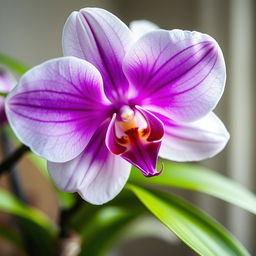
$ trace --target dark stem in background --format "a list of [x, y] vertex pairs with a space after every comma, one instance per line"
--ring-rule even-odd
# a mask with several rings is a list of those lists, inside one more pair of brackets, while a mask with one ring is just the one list
[[[25, 154], [31, 150], [26, 146], [22, 145], [14, 151], [13, 150], [7, 136], [2, 132], [1, 136], [2, 138], [3, 148], [4, 154], [8, 155], [0, 164], [0, 176], [5, 173], [9, 172], [13, 190], [15, 194], [22, 202], [26, 204], [27, 200], [22, 190], [21, 183], [20, 185], [18, 174], [15, 166], [20, 159], [25, 155]], [[60, 214], [59, 223], [60, 228], [59, 237], [61, 239], [65, 239], [72, 238], [73, 234], [69, 227], [70, 223], [69, 222], [70, 218], [73, 214], [73, 213], [77, 211], [83, 202], [83, 201], [78, 195], [75, 204], [69, 209], [65, 209], [61, 210]], [[27, 249], [28, 255], [32, 256], [36, 255], [35, 249], [28, 239], [25, 241], [24, 241]], [[28, 237], [25, 230], [19, 225], [18, 225], [24, 238], [24, 240]]]
[[[7, 170], [10, 174], [10, 181], [12, 189], [14, 193], [20, 201], [24, 203], [25, 204], [27, 204], [27, 200], [25, 194], [23, 193], [22, 186], [20, 182], [19, 174], [16, 167], [15, 168], [15, 164], [21, 157], [27, 149], [24, 146], [15, 151], [13, 155], [5, 160], [0, 166], [2, 168], [0, 173], [7, 172]], [[23, 226], [19, 223], [19, 219], [15, 219], [16, 224], [20, 231], [23, 238], [24, 244], [26, 248], [26, 250], [29, 256], [36, 256], [36, 253], [34, 247], [33, 249], [33, 244], [31, 244], [29, 237], [26, 231]], [[1, 136], [4, 156], [9, 155], [12, 150], [12, 146], [8, 138], [4, 132], [2, 130]]]
[[[21, 145], [18, 149], [11, 154], [12, 151], [10, 147], [8, 152], [4, 150], [7, 155], [7, 157], [0, 165], [0, 175], [4, 174], [2, 173], [10, 172], [12, 167], [19, 161], [24, 154], [30, 150], [27, 146], [23, 145]], [[3, 138], [4, 137], [2, 134], [3, 142], [4, 144], [8, 144], [9, 143], [3, 141], [7, 140]]]
[[[83, 202], [83, 201], [78, 195], [74, 204], [71, 208], [67, 209], [63, 209], [60, 211], [59, 224], [60, 229], [57, 242], [57, 248], [56, 255], [69, 256], [75, 256], [80, 255], [82, 240], [80, 235], [73, 230], [70, 226], [70, 221], [73, 214], [74, 213], [78, 210]], [[73, 248], [72, 253], [70, 252], [70, 248]], [[66, 254], [69, 250], [70, 254]]]
[[[3, 170], [10, 171], [10, 180], [12, 188], [14, 193], [23, 203], [27, 204], [27, 201], [22, 189], [21, 185], [19, 181], [19, 175], [16, 168], [13, 163], [12, 166], [9, 166], [8, 162], [10, 162], [11, 163], [13, 159], [13, 157], [11, 157], [6, 159], [9, 161], [4, 161], [3, 164]], [[9, 155], [10, 152], [12, 152], [12, 146], [8, 138], [3, 131], [2, 136], [3, 150], [4, 156], [7, 155]], [[21, 152], [16, 153], [17, 151], [12, 155], [19, 159], [21, 156]], [[17, 161], [16, 159], [15, 163]]]
[[74, 213], [78, 210], [83, 202], [83, 201], [80, 197], [76, 195], [76, 200], [73, 206], [69, 209], [62, 209], [60, 213], [59, 224], [60, 228], [59, 237], [62, 238], [68, 238], [70, 234], [70, 230], [69, 223], [70, 218], [73, 214]]

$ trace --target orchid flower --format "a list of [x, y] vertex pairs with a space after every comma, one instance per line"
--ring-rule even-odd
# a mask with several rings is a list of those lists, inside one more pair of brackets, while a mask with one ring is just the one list
[[56, 185], [62, 190], [72, 192], [76, 191], [87, 201], [94, 204], [102, 204], [112, 199], [121, 191], [129, 176], [131, 165], [135, 166], [147, 177], [159, 175], [162, 170], [155, 170], [158, 156], [177, 161], [193, 161], [210, 157], [220, 152], [228, 141], [229, 135], [223, 124], [212, 111], [223, 93], [225, 82], [225, 65], [222, 53], [216, 41], [208, 35], [189, 31], [155, 29], [139, 37], [114, 15], [105, 10], [94, 8], [86, 8], [77, 12], [73, 12], [65, 23], [63, 34], [63, 45], [64, 57], [51, 60], [33, 68], [22, 77], [18, 85], [8, 96], [6, 108], [8, 118], [13, 129], [21, 141], [30, 147], [33, 152], [48, 160], [48, 170]]
[[[0, 67], [0, 94], [8, 94], [14, 87], [16, 83], [16, 81], [9, 71], [2, 67]], [[0, 125], [3, 125], [7, 120], [5, 112], [5, 107], [4, 103], [5, 99], [3, 96], [0, 96]]]

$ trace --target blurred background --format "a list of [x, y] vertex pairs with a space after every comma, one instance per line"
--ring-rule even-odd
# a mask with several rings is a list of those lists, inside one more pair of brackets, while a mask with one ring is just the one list
[[[223, 51], [227, 67], [227, 79], [226, 90], [216, 111], [227, 127], [231, 135], [231, 139], [225, 150], [220, 154], [212, 159], [199, 163], [234, 179], [248, 188], [255, 193], [256, 174], [255, 169], [256, 162], [255, 157], [256, 100], [255, 72], [256, 36], [256, 1], [252, 0], [125, 0], [96, 0], [92, 1], [82, 0], [0, 0], [0, 52], [14, 57], [31, 66], [36, 65], [44, 61], [55, 57], [62, 56], [61, 39], [63, 25], [71, 12], [86, 7], [101, 7], [113, 12], [127, 24], [133, 20], [140, 19], [147, 19], [166, 29], [172, 29], [177, 28], [189, 30], [195, 30], [209, 34], [217, 40]], [[209, 196], [193, 193], [187, 193], [177, 190], [176, 192], [187, 198], [215, 218], [231, 231], [245, 246], [251, 253], [256, 252], [256, 221], [251, 214]], [[172, 255], [184, 256], [194, 255], [192, 251], [168, 233], [166, 239], [155, 238], [152, 236], [121, 243], [112, 254], [126, 256], [132, 255], [149, 256], [157, 255], [161, 256]], [[52, 188], [30, 165], [25, 159], [20, 164], [22, 169], [21, 178], [31, 204], [37, 206], [54, 219], [58, 217], [57, 201]], [[1, 186], [8, 187], [7, 176], [0, 179]], [[1, 222], [5, 221], [6, 216], [0, 215]], [[0, 255], [8, 255], [3, 252], [1, 248]], [[4, 249], [8, 251], [7, 244]]]

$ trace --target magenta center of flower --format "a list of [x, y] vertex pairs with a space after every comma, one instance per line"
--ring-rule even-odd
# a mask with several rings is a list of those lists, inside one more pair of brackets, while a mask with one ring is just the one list
[[149, 134], [149, 126], [145, 118], [138, 110], [134, 110], [128, 106], [126, 105], [120, 109], [120, 112], [117, 119], [115, 123], [115, 134], [117, 139], [120, 144], [125, 146], [127, 147], [131, 146], [132, 143], [139, 139], [145, 142], [146, 139]]
[[157, 157], [164, 131], [162, 122], [155, 116], [151, 113], [143, 109], [138, 106], [132, 107], [125, 105], [120, 108], [120, 110], [113, 119], [110, 125], [107, 136], [107, 145], [110, 151], [115, 154], [120, 156], [141, 170], [144, 175], [148, 177], [157, 175], [162, 171], [156, 172], [156, 167]]

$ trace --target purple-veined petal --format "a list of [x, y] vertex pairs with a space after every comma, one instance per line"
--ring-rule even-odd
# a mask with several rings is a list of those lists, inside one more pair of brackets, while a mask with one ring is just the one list
[[132, 31], [134, 36], [138, 39], [139, 38], [145, 34], [149, 32], [153, 31], [157, 29], [159, 29], [159, 27], [155, 24], [147, 20], [135, 20], [131, 22], [129, 26], [131, 30]]
[[120, 20], [117, 17], [105, 10], [96, 8], [86, 8], [81, 10], [78, 12], [73, 12], [69, 17], [65, 25], [63, 33], [63, 47], [64, 55], [75, 56], [86, 60], [93, 64], [100, 72], [103, 78], [105, 93], [110, 100], [120, 100], [128, 90], [129, 85], [123, 73], [122, 66], [122, 62], [125, 55], [133, 40], [132, 34], [128, 27]]
[[7, 93], [11, 91], [14, 87], [17, 81], [16, 80], [7, 69], [0, 67], [0, 92], [3, 93]]
[[[0, 67], [0, 93], [9, 93], [14, 87], [17, 81], [16, 80], [12, 75], [6, 68]], [[5, 122], [6, 124], [7, 118], [5, 112], [5, 98], [1, 96], [0, 97], [0, 125], [3, 125]]]
[[176, 161], [197, 161], [205, 159], [213, 156], [220, 152], [224, 148], [227, 143], [229, 139], [229, 134], [221, 120], [211, 111], [210, 113], [201, 119], [194, 122], [189, 123], [181, 122], [174, 121], [165, 117], [161, 116], [161, 118], [165, 125], [165, 134], [162, 140], [162, 145], [160, 150], [159, 155], [163, 158]]
[[6, 111], [8, 119], [13, 129], [20, 140], [31, 148], [38, 155], [51, 161], [58, 162], [62, 162], [70, 160], [77, 156], [81, 153], [88, 143], [99, 124], [103, 122], [108, 116], [108, 101], [104, 94], [102, 80], [101, 76], [95, 67], [86, 61], [73, 57], [65, 57], [57, 59], [51, 60], [33, 68], [24, 75], [17, 86], [8, 96], [6, 106]]
[[137, 96], [134, 96], [135, 104], [148, 107], [147, 109], [157, 112], [163, 113], [175, 120], [186, 121], [194, 121], [201, 118], [208, 113], [215, 107], [223, 92], [225, 83], [225, 65], [222, 53], [216, 41], [208, 35], [197, 32], [193, 32], [178, 30], [167, 31], [163, 30], [159, 30], [148, 33], [135, 43], [126, 56], [124, 62], [124, 72], [131, 83], [137, 91]]
[[120, 157], [110, 153], [104, 143], [107, 126], [108, 124], [104, 123], [97, 131], [92, 138], [90, 142], [82, 153], [73, 160], [63, 163], [58, 163], [48, 162], [48, 171], [58, 187], [62, 190], [69, 192], [73, 192], [77, 191], [83, 199], [93, 204], [102, 204], [107, 202], [114, 198], [121, 190], [125, 184], [129, 176], [131, 165]]

